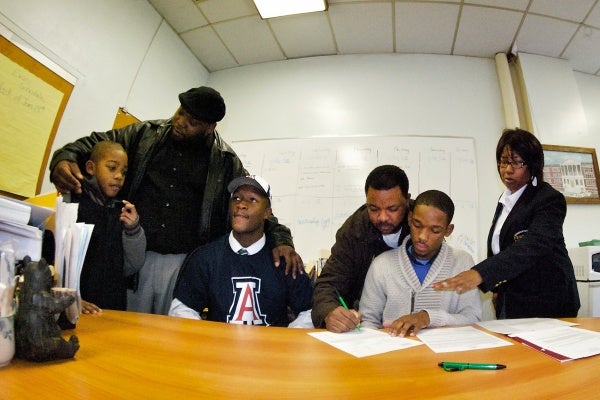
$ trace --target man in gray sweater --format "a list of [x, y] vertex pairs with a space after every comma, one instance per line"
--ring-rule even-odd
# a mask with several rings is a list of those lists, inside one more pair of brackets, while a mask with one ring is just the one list
[[475, 289], [464, 293], [434, 291], [432, 285], [435, 281], [446, 279], [472, 267], [474, 263], [472, 257], [465, 251], [450, 247], [444, 239], [452, 233], [454, 226], [451, 222], [454, 212], [454, 205], [450, 197], [441, 191], [430, 190], [420, 194], [416, 199], [408, 218], [410, 236], [406, 237], [400, 247], [383, 253], [374, 259], [367, 274], [359, 308], [362, 317], [361, 326], [374, 329], [389, 328], [390, 333], [395, 336], [415, 335], [422, 328], [450, 325], [460, 325], [469, 324], [481, 320], [482, 306], [479, 291]]

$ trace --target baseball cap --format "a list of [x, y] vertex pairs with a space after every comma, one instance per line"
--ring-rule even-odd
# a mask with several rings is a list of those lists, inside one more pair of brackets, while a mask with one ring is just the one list
[[259, 176], [255, 175], [248, 175], [233, 179], [227, 187], [228, 191], [232, 194], [240, 187], [246, 185], [251, 186], [258, 189], [259, 193], [266, 197], [267, 199], [271, 199], [270, 186], [265, 179]]

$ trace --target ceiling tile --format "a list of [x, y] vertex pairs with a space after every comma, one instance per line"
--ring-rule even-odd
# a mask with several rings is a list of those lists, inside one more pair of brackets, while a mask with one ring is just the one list
[[258, 16], [254, 16], [216, 24], [214, 26], [217, 33], [238, 62], [243, 65], [285, 59], [266, 22]]
[[[535, 15], [527, 15], [518, 35], [516, 43], [517, 49], [526, 48], [528, 53], [532, 53], [542, 55], [554, 57], [560, 57], [563, 51], [573, 36], [577, 29], [578, 25], [574, 23], [568, 22], [547, 17], [542, 17]], [[540, 32], [545, 32], [541, 36]]]
[[600, 30], [589, 27], [584, 27], [579, 30], [563, 55], [568, 60], [575, 70], [592, 74], [600, 73], [600, 52], [597, 50], [600, 49]]
[[[390, 53], [395, 51], [401, 53], [450, 54], [492, 58], [498, 52], [508, 52], [514, 40], [519, 52], [558, 57], [571, 56], [579, 71], [593, 71], [600, 56], [600, 46], [594, 47], [597, 32], [600, 28], [600, 0], [329, 0], [329, 9], [324, 12], [261, 20], [252, 0], [149, 0], [205, 66], [211, 71], [265, 61], [333, 54]], [[585, 25], [574, 26], [585, 19]]]
[[600, 29], [600, 2], [598, 3], [597, 3], [592, 11], [588, 16], [588, 17], [585, 22], [587, 24]]
[[528, 11], [534, 13], [539, 13], [560, 18], [566, 19], [580, 23], [590, 10], [592, 6], [597, 0], [532, 0], [532, 3]]
[[[360, 3], [375, 2], [382, 2], [382, 0], [328, 0], [328, 4], [332, 4], [351, 3], [362, 2]], [[391, 2], [393, 0], [388, 0], [388, 2]], [[410, 1], [415, 1], [413, 0], [412, 0]]]
[[370, 53], [388, 53], [393, 52], [393, 36], [392, 23], [393, 19], [391, 2], [386, 3], [349, 3], [329, 6], [329, 13], [333, 29], [339, 52], [343, 54]]
[[495, 53], [509, 51], [519, 25], [523, 15], [521, 12], [512, 11], [473, 6], [463, 6], [459, 28], [453, 54], [460, 55], [483, 57], [494, 57]]
[[180, 34], [182, 38], [194, 54], [210, 72], [233, 67], [238, 65], [236, 61], [231, 54], [223, 44], [217, 35], [211, 27], [204, 27]]
[[148, 0], [178, 34], [179, 33], [202, 26], [209, 24], [200, 11], [192, 0], [173, 0], [169, 1], [153, 0]]
[[527, 7], [530, 1], [531, 0], [469, 0], [468, 2], [471, 4], [485, 5], [494, 7], [511, 9], [524, 11]]
[[253, 15], [258, 15], [258, 12], [252, 0], [198, 0], [197, 5], [211, 23], [229, 20], [241, 17], [245, 17]]
[[424, 2], [431, 3], [460, 3], [463, 1], [461, 0], [448, 0], [450, 1], [442, 0], [397, 0], [396, 3], [406, 2], [407, 3], [414, 2], [418, 3], [421, 2], [426, 3]]
[[409, 3], [399, 2], [395, 4], [396, 36], [396, 52], [413, 53], [449, 54], [452, 49], [459, 9], [459, 5], [419, 3]]
[[[270, 19], [269, 23], [286, 56], [292, 58], [320, 55], [336, 54], [336, 50], [331, 29], [325, 12], [315, 12], [306, 14]], [[302, 40], [298, 40], [301, 36]]]

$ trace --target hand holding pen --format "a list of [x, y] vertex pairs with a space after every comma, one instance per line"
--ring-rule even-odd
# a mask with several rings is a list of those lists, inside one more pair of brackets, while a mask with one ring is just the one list
[[341, 295], [336, 290], [336, 295], [340, 306], [332, 310], [325, 318], [325, 322], [327, 330], [336, 333], [346, 332], [354, 329], [359, 330], [360, 326], [361, 314], [355, 310], [349, 309]]
[[[341, 304], [345, 310], [349, 310], [349, 309], [344, 300], [338, 292], [338, 298]], [[360, 330], [360, 323], [357, 323], [355, 327], [356, 330]]]

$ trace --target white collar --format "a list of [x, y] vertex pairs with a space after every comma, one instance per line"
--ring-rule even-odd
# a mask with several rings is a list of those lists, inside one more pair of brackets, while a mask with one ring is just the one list
[[399, 246], [399, 238], [401, 234], [402, 229], [401, 228], [398, 232], [386, 235], [382, 235], [382, 237], [385, 243], [391, 248], [398, 248]]
[[[263, 233], [262, 237], [257, 241], [245, 249], [248, 251], [248, 255], [253, 255], [259, 252], [265, 246], [266, 242], [266, 237], [264, 233]], [[237, 253], [240, 249], [244, 248], [241, 244], [237, 241], [233, 235], [233, 231], [231, 231], [229, 237], [229, 244], [232, 250]]]
[[510, 212], [527, 187], [528, 185], [526, 184], [518, 190], [516, 192], [512, 193], [508, 189], [504, 192], [499, 200], [499, 202], [503, 204], [506, 209]]

